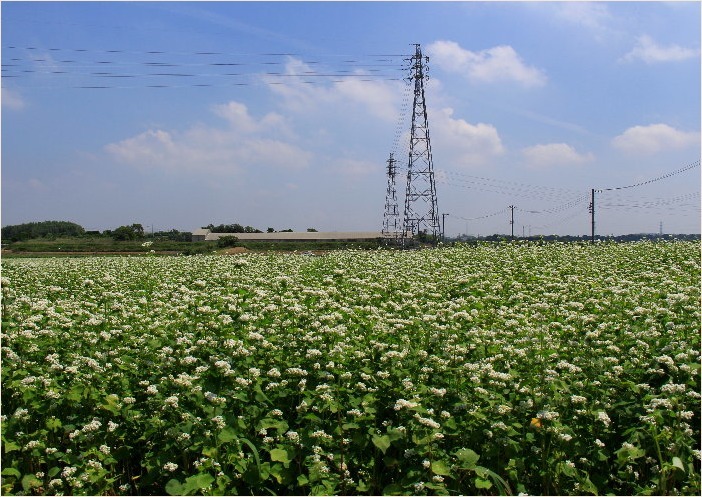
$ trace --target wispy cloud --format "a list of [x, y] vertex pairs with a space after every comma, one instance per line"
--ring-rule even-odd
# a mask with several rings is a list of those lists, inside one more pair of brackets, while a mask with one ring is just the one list
[[[296, 112], [308, 112], [318, 109], [336, 108], [337, 114], [343, 106], [360, 106], [372, 115], [385, 121], [394, 121], [397, 117], [397, 106], [401, 90], [401, 83], [397, 82], [377, 80], [364, 80], [362, 71], [356, 71], [346, 76], [345, 80], [324, 85], [317, 74], [320, 68], [315, 68], [294, 57], [289, 57], [285, 67], [285, 82], [281, 84], [280, 78], [269, 76], [262, 77], [265, 83], [276, 83], [270, 85], [271, 91], [283, 98], [285, 107]], [[316, 84], [307, 84], [311, 79]]]
[[7, 88], [3, 87], [1, 95], [2, 107], [12, 110], [21, 110], [26, 106], [25, 102], [20, 93], [14, 90]]
[[660, 45], [648, 35], [638, 37], [635, 47], [620, 60], [624, 62], [630, 62], [640, 60], [648, 64], [683, 61], [691, 58], [698, 57], [700, 53], [699, 49], [686, 48], [674, 44], [666, 46]]
[[612, 16], [606, 4], [602, 2], [578, 2], [556, 2], [547, 4], [549, 8], [553, 8], [556, 18], [569, 24], [577, 26], [591, 33], [595, 40], [601, 42], [605, 40], [613, 31], [610, 26], [612, 22]]
[[553, 143], [549, 144], [540, 144], [522, 149], [522, 154], [529, 168], [540, 169], [556, 167], [567, 167], [581, 165], [594, 160], [594, 155], [591, 153], [579, 153], [571, 146], [565, 143]]
[[676, 129], [666, 124], [659, 123], [645, 126], [636, 126], [629, 128], [619, 135], [614, 138], [611, 143], [613, 147], [627, 153], [635, 155], [651, 155], [662, 151], [680, 149], [699, 144], [700, 142], [700, 132], [687, 132]]
[[526, 64], [515, 50], [510, 45], [502, 45], [476, 52], [462, 48], [457, 42], [440, 40], [428, 45], [427, 50], [435, 64], [447, 72], [459, 73], [471, 81], [478, 83], [491, 83], [504, 81], [517, 83], [526, 87], [535, 87], [542, 86], [547, 82], [547, 77], [541, 70]]

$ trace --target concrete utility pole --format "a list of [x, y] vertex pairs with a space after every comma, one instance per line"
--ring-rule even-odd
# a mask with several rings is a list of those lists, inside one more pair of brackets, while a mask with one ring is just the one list
[[511, 218], [510, 222], [511, 228], [511, 238], [514, 239], [514, 212], [515, 206], [513, 205], [511, 205], [508, 207], [511, 211]]
[[445, 216], [447, 216], [450, 214], [448, 213], [442, 213], [442, 241], [445, 241]]
[[589, 210], [591, 214], [591, 242], [594, 243], [595, 241], [595, 191], [594, 187], [591, 191], [591, 202], [589, 206]]

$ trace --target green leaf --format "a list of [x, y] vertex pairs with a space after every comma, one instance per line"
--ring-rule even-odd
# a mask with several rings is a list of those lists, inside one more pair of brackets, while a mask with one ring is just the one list
[[258, 451], [251, 441], [245, 438], [241, 438], [240, 440], [249, 446], [250, 450], [251, 449], [255, 459], [258, 474], [262, 473], [261, 472], [261, 464], [259, 455]]
[[217, 452], [218, 452], [216, 447], [211, 447], [207, 446], [209, 447], [203, 447], [201, 451], [202, 455], [210, 458], [214, 458], [217, 456]]
[[383, 454], [385, 454], [387, 450], [390, 446], [391, 442], [390, 438], [386, 435], [381, 436], [373, 435], [372, 440], [373, 444], [379, 449], [380, 449]]
[[273, 428], [277, 430], [282, 433], [288, 430], [289, 426], [285, 420], [281, 420], [268, 418], [265, 418], [260, 421], [258, 429], [268, 429]]
[[13, 451], [18, 450], [22, 447], [21, 446], [12, 441], [8, 441], [3, 443], [4, 450], [5, 454]]
[[564, 462], [560, 462], [558, 465], [560, 472], [561, 473], [569, 477], [573, 477], [576, 476], [577, 472], [575, 468], [569, 465]]
[[438, 460], [431, 463], [431, 469], [433, 473], [438, 475], [447, 476], [451, 474], [449, 468], [443, 460]]
[[678, 457], [676, 456], [672, 458], [672, 466], [679, 469], [685, 473], [685, 469], [682, 460]]
[[396, 483], [392, 483], [394, 484], [387, 485], [383, 490], [383, 495], [403, 495], [406, 493], [401, 485]]
[[231, 426], [227, 426], [222, 429], [218, 435], [218, 440], [222, 443], [226, 443], [236, 439], [237, 438], [236, 431]]
[[271, 400], [268, 398], [262, 390], [260, 385], [257, 384], [254, 388], [255, 396], [254, 396], [256, 401], [260, 403], [268, 404], [272, 404]]
[[4, 476], [14, 476], [19, 479], [21, 476], [21, 472], [15, 468], [7, 468], [3, 469], [1, 474]]
[[281, 462], [287, 465], [291, 462], [288, 453], [285, 449], [276, 449], [271, 449], [270, 453], [271, 461], [276, 461]]
[[172, 479], [167, 482], [165, 488], [166, 492], [170, 495], [185, 495], [181, 484], [177, 479]]
[[391, 442], [405, 438], [406, 436], [405, 432], [397, 429], [395, 428], [391, 428], [391, 427], [387, 429], [387, 435], [389, 438]]
[[365, 493], [369, 491], [371, 487], [362, 479], [359, 479], [359, 481], [356, 487], [359, 493]]
[[62, 424], [60, 420], [56, 418], [48, 418], [45, 424], [47, 429], [54, 431], [62, 426]]
[[580, 488], [584, 491], [582, 492], [587, 492], [592, 494], [596, 496], [598, 495], [598, 491], [597, 488], [587, 476], [584, 480], [580, 482], [581, 486]]
[[471, 449], [466, 449], [464, 448], [457, 451], [456, 455], [461, 463], [461, 467], [465, 469], [471, 469], [475, 468], [480, 457], [476, 452]]
[[476, 488], [483, 489], [488, 489], [492, 487], [492, 482], [489, 480], [477, 477], [476, 477], [474, 481]]
[[37, 488], [42, 486], [43, 482], [37, 478], [34, 474], [26, 474], [22, 479], [21, 483], [23, 488], [25, 492], [29, 492], [33, 488]]
[[187, 478], [182, 486], [182, 490], [187, 494], [191, 494], [198, 493], [199, 490], [204, 489], [211, 485], [215, 480], [213, 476], [207, 473], [201, 473]]

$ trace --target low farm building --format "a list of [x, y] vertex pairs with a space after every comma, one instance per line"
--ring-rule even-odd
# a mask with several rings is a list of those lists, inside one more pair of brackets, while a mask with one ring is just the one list
[[216, 233], [212, 232], [208, 229], [197, 229], [192, 234], [192, 241], [215, 241], [224, 236], [235, 236], [238, 240], [245, 241], [268, 241], [272, 242], [295, 241], [371, 241], [387, 237], [381, 232], [370, 231], [366, 232], [287, 232], [261, 233]]

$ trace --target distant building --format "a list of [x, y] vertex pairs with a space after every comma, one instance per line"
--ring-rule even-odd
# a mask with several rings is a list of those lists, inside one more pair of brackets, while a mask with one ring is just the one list
[[215, 241], [224, 236], [234, 236], [241, 241], [268, 241], [272, 242], [295, 241], [371, 241], [388, 237], [379, 231], [359, 232], [287, 232], [261, 233], [214, 233], [207, 229], [202, 228], [194, 231], [192, 234], [192, 241]]
[[201, 228], [194, 231], [193, 230], [192, 236], [192, 240], [193, 242], [200, 241], [204, 241], [206, 240], [206, 236], [210, 233], [210, 229]]

